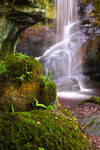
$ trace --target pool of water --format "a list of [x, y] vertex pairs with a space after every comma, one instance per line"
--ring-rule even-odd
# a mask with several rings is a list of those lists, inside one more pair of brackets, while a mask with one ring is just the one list
[[100, 96], [100, 89], [84, 89], [81, 91], [74, 91], [76, 92], [70, 91], [58, 92], [57, 95], [60, 102], [62, 106], [76, 106], [82, 101], [93, 96]]

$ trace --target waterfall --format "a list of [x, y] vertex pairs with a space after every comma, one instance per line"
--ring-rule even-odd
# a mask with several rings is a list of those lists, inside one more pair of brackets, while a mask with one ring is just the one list
[[55, 4], [56, 20], [56, 37], [55, 37], [57, 42], [43, 54], [44, 55], [40, 57], [39, 60], [43, 65], [45, 74], [47, 75], [49, 71], [51, 71], [57, 86], [57, 90], [59, 91], [63, 91], [78, 90], [82, 89], [81, 81], [82, 71], [82, 59], [80, 50], [82, 42], [81, 42], [80, 38], [79, 23], [77, 11], [77, 0], [55, 0]]
[[[65, 32], [68, 36], [69, 34], [70, 33], [66, 32], [70, 30], [70, 25], [77, 20], [77, 14], [76, 10], [77, 12], [76, 5], [76, 0], [55, 0], [56, 15], [57, 23], [56, 27], [57, 33], [57, 42], [63, 39], [64, 37], [65, 39]], [[63, 31], [65, 30], [67, 29], [67, 31]]]

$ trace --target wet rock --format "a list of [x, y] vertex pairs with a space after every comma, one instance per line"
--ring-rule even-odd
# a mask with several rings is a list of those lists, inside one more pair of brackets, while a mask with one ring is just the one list
[[87, 117], [82, 120], [81, 121], [83, 128], [87, 133], [91, 133], [95, 136], [99, 136], [100, 138], [100, 114], [98, 114], [93, 116]]
[[28, 55], [32, 56], [37, 57], [41, 56], [44, 52], [46, 50], [52, 45], [54, 44], [55, 40], [55, 36], [54, 32], [55, 34], [54, 27], [51, 25], [47, 26], [40, 24], [39, 23], [36, 27], [34, 26], [28, 28], [20, 35], [20, 39], [17, 45], [16, 50], [17, 52], [21, 52]]
[[77, 79], [73, 77], [74, 78], [70, 77], [69, 78], [65, 76], [62, 77], [57, 79], [55, 79], [55, 81], [57, 86], [57, 90], [60, 91], [76, 91], [80, 90], [80, 86], [78, 80]]
[[100, 73], [99, 68], [100, 62], [99, 64], [100, 52], [100, 20], [100, 12], [99, 14], [100, 7], [100, 3], [97, 1], [99, 0], [89, 1], [85, 0], [87, 1], [81, 1], [81, 11], [80, 9], [81, 15], [81, 32], [84, 34], [82, 35], [85, 42], [85, 50], [84, 48], [85, 54], [83, 58], [84, 62], [84, 74], [88, 77], [89, 77], [91, 81], [90, 84], [100, 84]]

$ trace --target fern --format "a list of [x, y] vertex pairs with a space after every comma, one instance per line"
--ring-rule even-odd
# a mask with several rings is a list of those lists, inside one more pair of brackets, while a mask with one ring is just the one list
[[33, 106], [38, 107], [46, 108], [47, 110], [47, 108], [48, 107], [43, 104], [39, 104], [38, 100], [35, 98], [34, 99], [32, 103]]
[[35, 98], [34, 97], [32, 104], [33, 108], [35, 106], [36, 107], [40, 107], [44, 108], [48, 110], [52, 110], [56, 107], [54, 105], [50, 105], [46, 106], [43, 104], [39, 104], [38, 100]]
[[50, 80], [53, 80], [53, 76], [50, 74], [53, 72], [49, 71], [47, 78], [44, 76], [40, 77], [42, 78], [42, 86], [49, 87], [50, 85]]

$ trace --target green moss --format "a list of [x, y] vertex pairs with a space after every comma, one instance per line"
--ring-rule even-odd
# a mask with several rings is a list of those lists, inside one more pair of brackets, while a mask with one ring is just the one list
[[92, 97], [81, 102], [80, 105], [83, 105], [87, 103], [91, 103], [98, 104], [100, 107], [100, 97], [92, 96], [94, 97]]
[[4, 62], [5, 62], [5, 64], [7, 71], [5, 78], [7, 78], [9, 80], [21, 80], [19, 81], [31, 80], [35, 77], [37, 77], [41, 75], [42, 75], [43, 71], [42, 65], [36, 60], [32, 57], [29, 57], [29, 56], [18, 53], [14, 54], [12, 54], [7, 56]]
[[7, 70], [4, 62], [2, 61], [0, 61], [0, 78], [2, 81], [3, 76], [6, 74]]
[[6, 113], [1, 115], [0, 118], [0, 149], [5, 150], [40, 150], [38, 149], [43, 148], [46, 150], [76, 150], [74, 149], [81, 150], [85, 150], [88, 146], [88, 142], [87, 138], [83, 135], [77, 125], [77, 124], [68, 111], [66, 111], [66, 115], [61, 112], [63, 111], [56, 111], [54, 112], [38, 110], [35, 110], [31, 112]]

